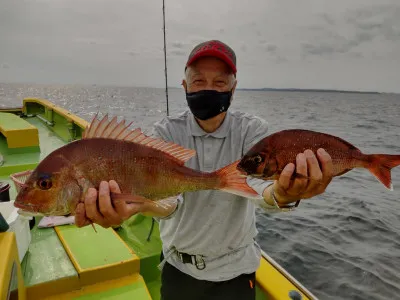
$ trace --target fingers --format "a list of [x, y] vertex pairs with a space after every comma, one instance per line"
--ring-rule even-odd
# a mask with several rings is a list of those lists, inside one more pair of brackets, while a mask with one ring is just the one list
[[292, 178], [296, 168], [294, 164], [292, 163], [288, 163], [282, 171], [279, 177], [279, 180], [275, 181], [274, 186], [275, 195], [277, 199], [278, 202], [281, 203], [290, 202], [292, 198], [290, 194], [292, 182]]
[[84, 203], [85, 205], [86, 214], [87, 218], [93, 222], [98, 224], [105, 228], [111, 227], [103, 216], [99, 211], [97, 205], [97, 194], [98, 196], [97, 190], [93, 188], [89, 188], [86, 195]]
[[[126, 209], [126, 203], [123, 201], [112, 201], [113, 206], [114, 204], [115, 210], [118, 214], [122, 214]], [[114, 180], [110, 180], [112, 181], [109, 181], [109, 188], [111, 193], [120, 194], [121, 192], [121, 191], [118, 184]]]
[[280, 184], [277, 186], [283, 190], [288, 190], [290, 187], [291, 183], [291, 179], [295, 170], [295, 165], [291, 163], [285, 166], [285, 167], [282, 171], [279, 177], [278, 183]]
[[318, 162], [317, 158], [312, 151], [308, 149], [304, 153], [306, 158], [308, 171], [309, 181], [307, 188], [307, 192], [310, 191], [319, 191], [323, 188], [322, 183], [323, 175]]
[[[282, 202], [288, 202], [301, 199], [311, 198], [324, 192], [327, 186], [331, 181], [333, 177], [333, 163], [329, 154], [323, 149], [318, 149], [316, 157], [312, 150], [307, 149], [303, 153], [299, 153], [296, 158], [296, 166], [289, 164], [285, 167], [280, 175], [279, 179], [274, 186], [275, 193]], [[295, 170], [295, 179], [292, 184], [291, 178]]]
[[78, 227], [83, 227], [88, 225], [92, 223], [91, 222], [86, 216], [85, 208], [85, 204], [83, 203], [78, 203], [75, 210], [75, 225]]
[[121, 191], [119, 187], [119, 186], [115, 180], [111, 180], [110, 182], [109, 180], [109, 184], [110, 192], [117, 193], [121, 193]]
[[321, 163], [322, 175], [322, 180], [325, 185], [328, 185], [331, 181], [333, 177], [333, 162], [331, 156], [323, 149], [318, 149], [317, 154], [318, 158]]
[[308, 172], [306, 156], [302, 153], [299, 153], [296, 158], [296, 173], [302, 175], [301, 177], [297, 177], [294, 181], [292, 189], [294, 193], [299, 194], [303, 192], [306, 188], [308, 183]]
[[[121, 222], [127, 219], [133, 215], [141, 211], [143, 204], [141, 203], [127, 203], [124, 201], [111, 201], [114, 206], [116, 211], [121, 219]], [[112, 180], [109, 183], [110, 192], [118, 194], [122, 192], [121, 191], [116, 181]]]
[[145, 211], [145, 203], [152, 202], [151, 200], [145, 201], [146, 199], [140, 196], [137, 197], [143, 201], [128, 203], [123, 199], [123, 196], [121, 201], [111, 199], [111, 193], [116, 194], [121, 194], [121, 191], [117, 183], [113, 179], [110, 182], [102, 181], [99, 186], [99, 191], [93, 188], [89, 188], [87, 192], [83, 203], [78, 204], [75, 210], [75, 223], [77, 227], [82, 227], [94, 223], [98, 224], [103, 227], [106, 228], [119, 225], [125, 220], [129, 218], [136, 213]]
[[[99, 191], [99, 210], [106, 220], [109, 226], [113, 226], [121, 224], [123, 220], [122, 219], [114, 208], [111, 201], [109, 183], [105, 181], [100, 182]], [[116, 188], [115, 186], [114, 184], [114, 188]]]

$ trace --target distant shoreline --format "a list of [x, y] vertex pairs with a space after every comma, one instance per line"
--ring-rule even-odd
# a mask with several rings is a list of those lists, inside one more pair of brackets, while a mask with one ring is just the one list
[[[332, 93], [339, 93], [362, 94], [400, 94], [395, 92], [385, 92], [367, 91], [345, 90], [323, 89], [312, 89], [290, 88], [237, 88], [236, 91], [265, 91], [288, 92], [309, 92]], [[127, 85], [109, 84], [93, 84], [85, 83], [81, 84], [73, 83], [45, 83], [23, 82], [18, 83], [14, 82], [0, 82], [0, 85], [27, 85], [50, 86], [55, 86], [53, 85], [62, 86], [80, 86], [84, 87], [86, 86], [97, 87], [124, 88], [144, 88], [165, 89], [165, 87], [145, 86], [137, 86], [133, 85], [131, 86]], [[172, 86], [168, 86], [168, 89], [182, 89], [182, 87]]]
[[292, 92], [311, 92], [332, 93], [346, 93], [367, 94], [382, 94], [381, 92], [367, 91], [361, 91], [341, 90], [320, 89], [308, 89], [288, 88], [253, 88], [255, 89], [249, 88], [239, 88], [236, 90], [247, 91], [271, 91]]

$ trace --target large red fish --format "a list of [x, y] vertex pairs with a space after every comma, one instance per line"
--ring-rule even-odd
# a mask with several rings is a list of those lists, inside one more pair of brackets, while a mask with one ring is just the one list
[[85, 131], [82, 139], [70, 143], [56, 150], [43, 159], [27, 180], [18, 195], [14, 204], [24, 213], [47, 215], [61, 215], [74, 214], [77, 203], [83, 200], [87, 190], [91, 187], [97, 188], [102, 180], [115, 180], [120, 186], [123, 196], [114, 195], [114, 200], [118, 198], [128, 202], [141, 202], [145, 198], [154, 202], [176, 196], [183, 192], [213, 189], [224, 191], [243, 196], [257, 198], [258, 194], [246, 184], [246, 179], [237, 169], [237, 161], [219, 170], [209, 173], [194, 170], [184, 166], [185, 162], [196, 154], [194, 150], [187, 149], [175, 144], [144, 135], [140, 129], [130, 130], [124, 121], [118, 123], [116, 117], [109, 121], [106, 115], [100, 122], [96, 116], [90, 125]]
[[298, 129], [291, 129], [278, 132], [266, 137], [253, 146], [245, 155], [237, 166], [245, 174], [266, 180], [277, 179], [285, 166], [289, 163], [296, 163], [296, 157], [298, 153], [303, 153], [306, 149], [310, 149], [315, 153], [320, 148], [324, 148], [332, 158], [334, 176], [339, 176], [348, 172], [354, 168], [366, 168], [381, 182], [389, 189], [393, 190], [391, 179], [391, 169], [400, 165], [400, 155], [380, 154], [364, 154], [357, 148], [348, 142], [338, 137], [318, 132]]

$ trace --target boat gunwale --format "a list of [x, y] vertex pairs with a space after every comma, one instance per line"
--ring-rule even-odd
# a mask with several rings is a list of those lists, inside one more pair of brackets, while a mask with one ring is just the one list
[[318, 298], [312, 293], [302, 284], [292, 275], [285, 269], [275, 260], [270, 256], [263, 250], [261, 250], [262, 257], [289, 281], [296, 287], [304, 294], [309, 298], [313, 300], [318, 300]]

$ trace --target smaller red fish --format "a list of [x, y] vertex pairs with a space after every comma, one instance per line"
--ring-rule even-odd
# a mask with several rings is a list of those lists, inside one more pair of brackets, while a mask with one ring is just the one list
[[[278, 179], [284, 167], [290, 163], [296, 163], [296, 155], [308, 149], [312, 150], [315, 154], [319, 147], [325, 149], [331, 157], [333, 164], [333, 170], [334, 176], [339, 176], [344, 174], [355, 168], [366, 168], [381, 182], [389, 189], [393, 190], [391, 179], [391, 169], [400, 165], [400, 155], [382, 154], [363, 154], [358, 148], [346, 141], [336, 136], [308, 130], [293, 129], [278, 132], [266, 137], [253, 146], [245, 155], [241, 160], [237, 167], [241, 171], [247, 175], [266, 180]], [[303, 177], [297, 174], [294, 176]]]

